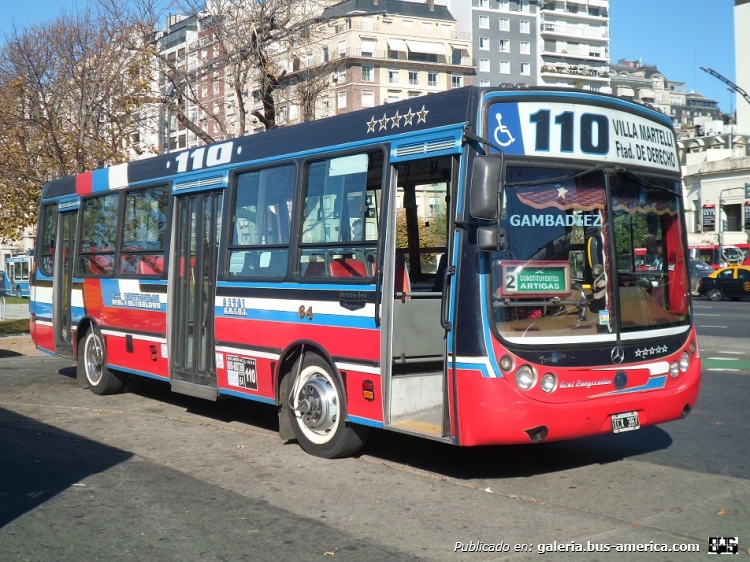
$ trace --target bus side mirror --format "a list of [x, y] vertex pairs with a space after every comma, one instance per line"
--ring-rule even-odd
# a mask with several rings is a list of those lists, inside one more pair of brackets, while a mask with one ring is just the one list
[[473, 162], [470, 204], [470, 215], [475, 218], [489, 220], [498, 220], [499, 214], [499, 208], [504, 186], [504, 161], [501, 157], [493, 156], [477, 156]]
[[487, 251], [501, 251], [506, 249], [506, 231], [503, 227], [492, 225], [494, 226], [487, 226], [479, 227], [477, 231], [477, 245], [480, 250]]
[[494, 221], [495, 225], [480, 226], [477, 231], [477, 246], [484, 251], [500, 251], [506, 249], [506, 232], [500, 225], [499, 216], [504, 187], [505, 167], [503, 157], [491, 156], [477, 156], [473, 162], [470, 203], [470, 215], [474, 218]]

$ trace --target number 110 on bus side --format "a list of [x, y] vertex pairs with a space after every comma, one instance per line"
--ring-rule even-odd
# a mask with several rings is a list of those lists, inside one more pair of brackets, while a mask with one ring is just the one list
[[[589, 154], [607, 154], [609, 150], [609, 120], [606, 115], [591, 113], [583, 113], [578, 120], [578, 126], [580, 130], [580, 151]], [[574, 142], [576, 125], [575, 113], [571, 111], [564, 111], [554, 116], [554, 124], [560, 128], [560, 152], [575, 152]], [[535, 151], [550, 151], [551, 110], [542, 109], [530, 116], [530, 122], [536, 125], [535, 146]]]

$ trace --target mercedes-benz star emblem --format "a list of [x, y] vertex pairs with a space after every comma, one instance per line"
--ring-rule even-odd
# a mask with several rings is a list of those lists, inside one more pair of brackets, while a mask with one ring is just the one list
[[622, 363], [624, 359], [625, 355], [624, 349], [620, 346], [617, 346], [612, 349], [611, 354], [611, 358], [613, 363], [618, 364]]

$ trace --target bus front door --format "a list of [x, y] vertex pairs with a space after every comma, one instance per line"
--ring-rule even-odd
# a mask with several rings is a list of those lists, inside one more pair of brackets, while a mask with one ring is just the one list
[[215, 364], [214, 311], [219, 237], [221, 226], [222, 192], [212, 191], [189, 194], [175, 198], [175, 232], [172, 262], [170, 268], [172, 298], [169, 305], [170, 331], [171, 384], [173, 391], [194, 396], [215, 400], [218, 395]]
[[57, 229], [57, 243], [55, 249], [55, 253], [53, 285], [53, 327], [55, 343], [55, 352], [60, 355], [73, 356], [72, 333], [72, 302], [74, 265], [73, 260], [76, 242], [78, 211], [75, 210], [59, 214]]
[[396, 202], [388, 213], [393, 221], [386, 262], [383, 298], [384, 316], [389, 320], [383, 333], [384, 355], [389, 358], [385, 372], [387, 395], [386, 427], [439, 440], [450, 440], [451, 432], [447, 364], [447, 340], [441, 314], [446, 266], [449, 258], [448, 230], [450, 219], [450, 197], [456, 161], [452, 155], [411, 161], [394, 167], [391, 182], [390, 201]]

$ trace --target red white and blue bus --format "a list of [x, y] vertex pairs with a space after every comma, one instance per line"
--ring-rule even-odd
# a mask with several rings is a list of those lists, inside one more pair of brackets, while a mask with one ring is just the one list
[[[699, 390], [700, 362], [691, 309], [684, 216], [674, 132], [669, 118], [626, 100], [579, 91], [483, 89], [467, 87], [50, 181], [43, 187], [31, 308], [32, 335], [39, 349], [77, 359], [79, 378], [97, 394], [117, 393], [130, 375], [167, 381], [173, 391], [212, 400], [227, 395], [279, 406], [281, 438], [295, 438], [306, 451], [322, 457], [348, 456], [361, 447], [372, 428], [402, 432], [461, 446], [534, 443], [630, 430], [681, 418], [693, 408]], [[661, 266], [645, 271], [637, 266], [637, 247], [662, 252]]]
[[30, 294], [30, 273], [33, 269], [34, 259], [32, 254], [7, 257], [5, 259], [3, 281], [5, 294], [15, 296], [21, 298], [29, 298]]

